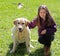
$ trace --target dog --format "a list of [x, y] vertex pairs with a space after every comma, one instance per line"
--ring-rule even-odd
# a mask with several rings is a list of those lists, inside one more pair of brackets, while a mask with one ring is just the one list
[[29, 21], [25, 18], [16, 18], [18, 19], [14, 20], [13, 24], [14, 22], [14, 26], [12, 30], [12, 34], [13, 46], [12, 50], [9, 52], [11, 53], [15, 52], [16, 48], [18, 43], [24, 43], [25, 41], [26, 44], [27, 52], [30, 52], [30, 30], [28, 26], [27, 25]]

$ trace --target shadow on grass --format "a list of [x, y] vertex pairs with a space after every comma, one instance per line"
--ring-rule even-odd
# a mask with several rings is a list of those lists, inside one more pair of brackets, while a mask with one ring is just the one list
[[[38, 49], [31, 53], [30, 54], [29, 56], [44, 56], [44, 48], [39, 48], [41, 49]], [[48, 55], [51, 56], [51, 53]]]
[[[7, 56], [26, 56], [24, 55], [28, 54], [28, 56], [44, 56], [44, 48], [42, 48], [36, 49], [33, 53], [32, 51], [29, 55], [27, 52], [25, 43], [21, 44], [20, 43], [17, 47], [16, 51], [15, 52], [11, 54], [9, 50], [6, 55]], [[11, 50], [13, 45], [13, 44], [11, 43], [9, 47]], [[48, 55], [51, 56], [51, 53]]]
[[[7, 56], [25, 56], [25, 54], [27, 54], [26, 46], [25, 43], [21, 43], [23, 44], [19, 44], [17, 47], [17, 48], [15, 52], [11, 54], [9, 50], [6, 55]], [[11, 51], [13, 45], [12, 42], [9, 47]]]

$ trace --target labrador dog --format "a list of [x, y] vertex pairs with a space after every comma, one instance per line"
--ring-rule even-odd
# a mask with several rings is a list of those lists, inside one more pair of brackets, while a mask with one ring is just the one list
[[29, 21], [27, 19], [23, 18], [16, 18], [18, 19], [14, 20], [14, 26], [12, 30], [12, 35], [13, 43], [13, 47], [11, 51], [9, 52], [11, 53], [15, 52], [16, 48], [18, 43], [24, 43], [25, 41], [26, 44], [27, 52], [30, 52], [30, 30], [28, 26], [27, 25]]

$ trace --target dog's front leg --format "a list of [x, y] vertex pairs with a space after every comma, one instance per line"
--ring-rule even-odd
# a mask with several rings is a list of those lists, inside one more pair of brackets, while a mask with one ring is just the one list
[[17, 42], [15, 40], [13, 43], [13, 47], [11, 51], [9, 52], [11, 53], [15, 52], [17, 44]]
[[30, 40], [31, 39], [27, 38], [26, 43], [27, 52], [30, 53]]

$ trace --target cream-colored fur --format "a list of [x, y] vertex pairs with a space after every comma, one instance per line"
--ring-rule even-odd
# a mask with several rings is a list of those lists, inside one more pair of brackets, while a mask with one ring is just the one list
[[15, 52], [17, 44], [20, 43], [24, 43], [25, 41], [26, 45], [27, 51], [30, 52], [30, 31], [27, 25], [28, 21], [27, 19], [23, 18], [17, 18], [14, 22], [14, 26], [12, 30], [12, 35], [13, 43], [13, 47], [11, 51], [10, 52], [10, 53]]

